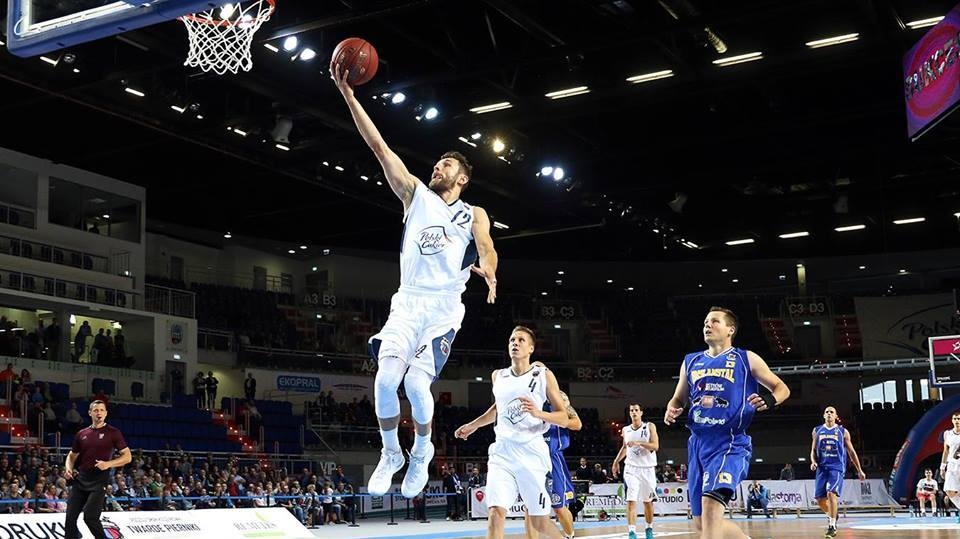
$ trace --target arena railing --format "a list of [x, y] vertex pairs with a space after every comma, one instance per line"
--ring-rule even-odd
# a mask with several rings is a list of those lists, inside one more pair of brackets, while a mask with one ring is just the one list
[[0, 204], [0, 223], [3, 223], [31, 229], [36, 229], [36, 214], [34, 210], [7, 204]]
[[139, 308], [139, 294], [126, 290], [122, 290], [85, 283], [0, 268], [0, 288], [15, 290], [60, 298], [71, 299], [104, 305], [135, 309]]
[[111, 273], [109, 261], [106, 257], [94, 254], [40, 242], [7, 236], [0, 235], [0, 252], [29, 259], [47, 262], [70, 267], [102, 273]]
[[195, 318], [196, 293], [190, 291], [175, 289], [157, 285], [145, 284], [144, 304], [143, 309], [150, 312], [190, 318]]

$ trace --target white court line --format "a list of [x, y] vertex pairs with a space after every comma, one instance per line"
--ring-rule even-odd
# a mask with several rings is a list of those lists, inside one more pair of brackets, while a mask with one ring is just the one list
[[[620, 532], [618, 533], [599, 535], [582, 536], [588, 539], [604, 539], [623, 538], [626, 532]], [[674, 536], [689, 535], [695, 532], [669, 532], [655, 531], [655, 538]], [[641, 529], [638, 525], [638, 537]]]

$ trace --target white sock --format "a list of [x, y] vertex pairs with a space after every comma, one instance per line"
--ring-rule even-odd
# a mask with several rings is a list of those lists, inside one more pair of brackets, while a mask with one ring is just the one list
[[652, 523], [646, 523], [646, 529], [652, 529]]
[[634, 525], [629, 525], [628, 528], [628, 532], [635, 532], [636, 530], [636, 526]]
[[830, 517], [829, 520], [829, 526], [834, 527], [836, 526], [836, 519], [832, 517]]
[[383, 443], [383, 447], [389, 451], [398, 452], [401, 450], [398, 436], [398, 427], [390, 430], [381, 430], [381, 434]]
[[415, 440], [411, 452], [413, 454], [421, 455], [426, 452], [426, 448], [431, 442], [431, 435], [422, 436], [418, 434], [415, 436]]

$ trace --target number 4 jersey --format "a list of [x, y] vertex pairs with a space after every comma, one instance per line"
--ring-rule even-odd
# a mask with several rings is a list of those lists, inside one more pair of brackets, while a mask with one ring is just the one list
[[405, 225], [402, 239], [400, 260], [401, 272], [400, 290], [406, 292], [446, 293], [459, 295], [464, 291], [470, 275], [470, 267], [477, 259], [477, 251], [473, 235], [473, 207], [459, 199], [449, 205], [437, 194], [421, 182], [417, 181], [411, 202], [404, 218]]

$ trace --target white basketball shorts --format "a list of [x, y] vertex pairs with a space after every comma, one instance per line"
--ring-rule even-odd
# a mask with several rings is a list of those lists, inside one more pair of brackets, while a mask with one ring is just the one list
[[433, 295], [398, 291], [392, 297], [389, 317], [379, 333], [369, 339], [370, 352], [374, 359], [393, 356], [432, 375], [436, 380], [449, 357], [454, 339], [461, 326], [465, 311], [458, 295]]
[[487, 508], [500, 507], [508, 509], [521, 500], [526, 506], [528, 514], [535, 516], [545, 516], [551, 513], [551, 499], [546, 487], [547, 480], [551, 469], [551, 462], [547, 445], [540, 437], [522, 444], [499, 440], [490, 445], [488, 451], [489, 458], [486, 491]]
[[656, 500], [656, 479], [655, 468], [649, 467], [625, 466], [623, 477], [627, 489], [626, 496], [626, 501], [641, 502], [648, 502]]

